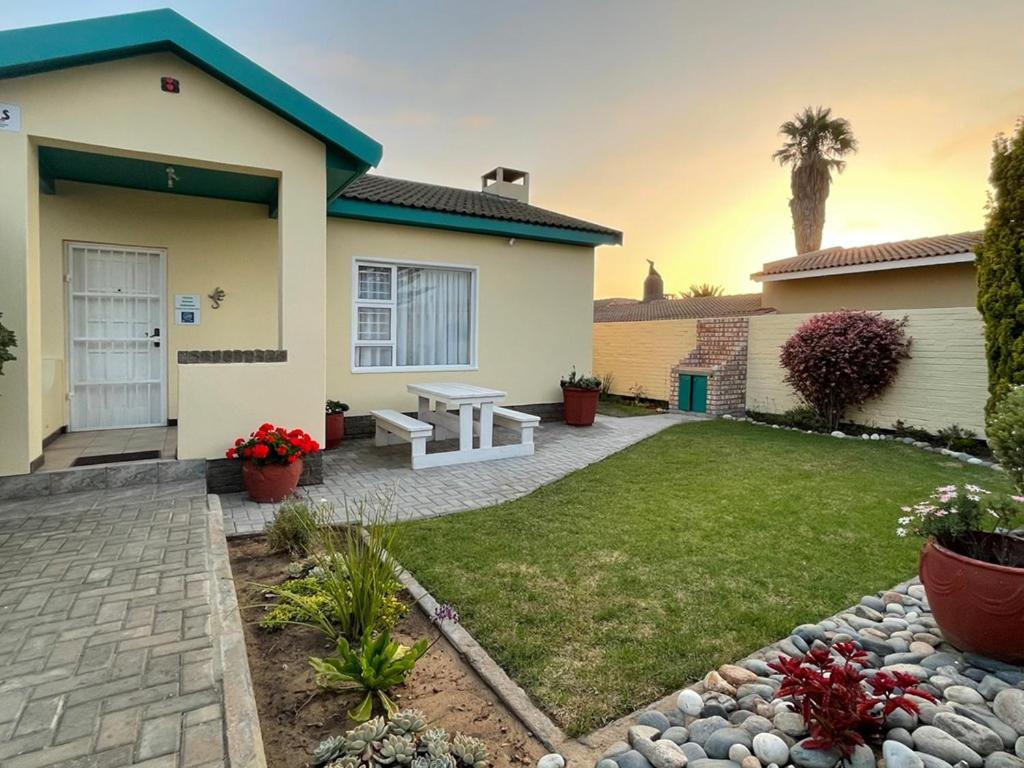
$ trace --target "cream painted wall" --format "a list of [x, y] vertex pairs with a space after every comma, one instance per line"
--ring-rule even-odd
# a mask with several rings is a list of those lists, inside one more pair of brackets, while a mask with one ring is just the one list
[[595, 375], [602, 376], [610, 371], [613, 375], [612, 393], [629, 395], [631, 386], [637, 383], [643, 386], [647, 397], [667, 401], [670, 396], [670, 370], [696, 346], [696, 320], [665, 320], [661, 321], [593, 323], [594, 366]]
[[973, 306], [977, 298], [976, 267], [970, 263], [896, 269], [843, 275], [763, 282], [763, 306], [775, 308], [779, 313], [821, 312], [841, 309], [892, 309]]
[[[178, 392], [177, 350], [242, 349], [278, 349], [279, 277], [277, 221], [268, 217], [267, 206], [59, 181], [56, 194], [40, 196], [44, 380], [53, 365], [55, 392], [44, 384], [43, 435], [67, 424], [65, 344], [66, 340], [65, 241], [80, 241], [166, 249], [166, 315], [162, 332], [168, 372], [168, 418], [177, 418]], [[176, 293], [199, 294], [203, 299], [199, 326], [178, 326], [173, 323], [173, 300]], [[220, 309], [212, 310], [206, 295], [218, 286], [228, 293]]]
[[[886, 310], [882, 314], [892, 318], [908, 317], [907, 334], [912, 338], [911, 359], [903, 362], [896, 380], [886, 392], [857, 411], [847, 414], [850, 420], [867, 426], [890, 427], [897, 419], [932, 432], [955, 423], [984, 435], [984, 407], [987, 396], [987, 365], [985, 360], [982, 317], [973, 307], [928, 309]], [[784, 372], [778, 363], [780, 346], [810, 314], [751, 316], [748, 360], [747, 409], [779, 413], [797, 404], [797, 398], [783, 381]]]
[[[349, 403], [355, 416], [380, 407], [415, 411], [416, 399], [406, 391], [407, 383], [457, 381], [489, 386], [508, 391], [507, 405], [560, 402], [559, 378], [574, 365], [582, 372], [592, 368], [592, 295], [594, 260], [592, 248], [519, 240], [510, 248], [507, 238], [332, 218], [328, 222], [327, 396]], [[352, 264], [356, 257], [412, 262], [427, 261], [479, 268], [479, 311], [478, 370], [445, 372], [353, 373], [351, 364]]]
[[[0, 444], [0, 475], [28, 472], [30, 461], [42, 451], [42, 369], [41, 312], [38, 269], [38, 185], [34, 146], [48, 144], [276, 176], [280, 178], [278, 245], [282, 266], [280, 285], [280, 334], [289, 362], [277, 367], [190, 365], [179, 371], [179, 457], [220, 456], [230, 437], [251, 430], [253, 414], [260, 412], [269, 392], [287, 393], [276, 406], [279, 420], [305, 428], [322, 439], [325, 368], [324, 335], [326, 220], [325, 147], [320, 141], [179, 58], [161, 53], [0, 81], [0, 99], [22, 107], [22, 132], [0, 135], [0, 163], [6, 178], [0, 197], [0, 249], [4, 278], [0, 292], [0, 307], [23, 343], [17, 352], [25, 359], [12, 367], [3, 384], [0, 412], [9, 439]], [[174, 95], [160, 92], [160, 76], [178, 77], [182, 93]]]

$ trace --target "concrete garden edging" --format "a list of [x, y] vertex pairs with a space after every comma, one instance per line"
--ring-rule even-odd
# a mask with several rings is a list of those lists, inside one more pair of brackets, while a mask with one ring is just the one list
[[210, 599], [212, 604], [211, 631], [216, 647], [214, 664], [222, 685], [226, 744], [230, 765], [251, 768], [267, 768], [258, 713], [248, 661], [242, 623], [228, 553], [223, 523], [223, 514], [219, 498], [216, 494], [207, 494], [207, 503], [209, 540], [207, 562], [212, 579]]

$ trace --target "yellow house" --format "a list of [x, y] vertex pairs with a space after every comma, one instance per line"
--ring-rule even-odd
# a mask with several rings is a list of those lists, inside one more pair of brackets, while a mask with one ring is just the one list
[[303, 428], [322, 441], [324, 401], [327, 397], [348, 401], [356, 418], [374, 408], [412, 409], [407, 383], [456, 380], [502, 388], [512, 405], [541, 406], [559, 401], [559, 375], [573, 366], [590, 367], [594, 248], [621, 242], [621, 232], [529, 205], [529, 175], [501, 167], [484, 176], [481, 191], [459, 190], [367, 174], [381, 159], [381, 145], [169, 9], [32, 28], [0, 32], [0, 314], [19, 342], [0, 382], [0, 475], [22, 475], [39, 468], [45, 443], [63, 432], [177, 424], [177, 457], [187, 459], [221, 457], [230, 440], [265, 420]]

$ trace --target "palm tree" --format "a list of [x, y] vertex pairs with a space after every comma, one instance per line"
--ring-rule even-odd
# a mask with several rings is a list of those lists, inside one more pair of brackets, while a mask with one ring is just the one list
[[792, 217], [796, 248], [798, 254], [820, 249], [825, 217], [825, 207], [832, 180], [832, 170], [841, 173], [847, 162], [841, 158], [857, 150], [857, 143], [847, 119], [831, 117], [831, 108], [808, 108], [780, 126], [779, 132], [785, 139], [783, 146], [771, 156], [783, 166], [791, 165], [791, 198], [789, 202]]
[[708, 283], [691, 284], [688, 290], [682, 293], [682, 298], [691, 298], [714, 297], [722, 295], [723, 289], [721, 286]]

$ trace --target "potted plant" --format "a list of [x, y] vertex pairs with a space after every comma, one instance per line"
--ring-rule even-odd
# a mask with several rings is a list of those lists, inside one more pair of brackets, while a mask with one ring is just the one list
[[326, 426], [325, 439], [325, 448], [328, 450], [335, 448], [344, 440], [344, 413], [349, 410], [349, 405], [340, 401], [328, 399], [326, 402], [325, 413]]
[[574, 426], [589, 426], [593, 424], [596, 412], [602, 385], [601, 379], [594, 376], [578, 375], [574, 367], [569, 376], [561, 379], [564, 407], [564, 419], [566, 424]]
[[265, 422], [247, 438], [240, 437], [235, 440], [234, 446], [226, 451], [227, 459], [241, 459], [243, 482], [250, 499], [257, 502], [279, 502], [288, 497], [297, 487], [303, 468], [303, 457], [321, 450], [319, 444], [301, 429], [288, 430]]
[[1011, 533], [1015, 521], [1021, 517], [1024, 496], [999, 497], [976, 485], [966, 484], [960, 487], [951, 485], [941, 487], [927, 500], [903, 508], [896, 534], [904, 536], [910, 533], [927, 538], [920, 556], [919, 574], [936, 621], [946, 639], [958, 648], [1015, 664], [1024, 663], [1024, 544], [1024, 538]]

